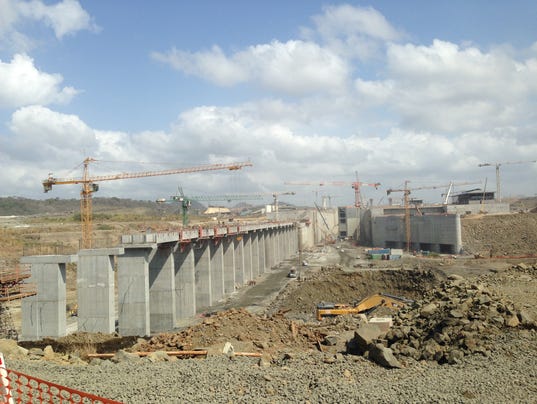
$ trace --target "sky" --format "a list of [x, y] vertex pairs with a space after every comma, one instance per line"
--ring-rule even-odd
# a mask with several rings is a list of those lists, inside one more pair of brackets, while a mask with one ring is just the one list
[[[477, 188], [496, 191], [496, 164], [500, 164], [502, 197], [537, 196], [537, 106], [537, 2], [488, 0], [434, 2], [422, 0], [329, 2], [312, 0], [254, 2], [249, 0], [184, 2], [127, 0], [105, 1], [28, 1], [0, 0], [0, 197], [13, 196], [37, 199], [79, 197], [80, 185], [57, 185], [45, 194], [41, 182], [50, 174], [58, 178], [80, 178], [85, 157], [96, 159], [89, 166], [90, 176], [156, 171], [246, 161], [253, 165], [237, 171], [213, 171], [100, 182], [97, 196], [149, 200], [176, 195], [180, 186], [187, 195], [269, 194], [275, 192], [296, 192], [279, 199], [293, 204], [319, 204], [323, 194], [334, 206], [354, 203], [353, 181], [382, 184], [376, 188], [364, 184], [361, 196], [376, 205], [388, 202], [387, 189], [402, 190], [406, 180], [414, 198], [440, 203], [449, 183], [455, 183], [454, 192]], [[393, 192], [391, 198], [400, 199], [403, 192]]]

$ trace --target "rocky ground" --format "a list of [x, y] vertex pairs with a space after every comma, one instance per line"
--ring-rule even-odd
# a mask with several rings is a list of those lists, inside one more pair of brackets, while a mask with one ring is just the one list
[[[243, 288], [217, 311], [192, 319], [191, 324], [175, 331], [143, 339], [125, 338], [115, 335], [76, 334], [63, 338], [18, 346], [12, 341], [3, 341], [1, 347], [10, 368], [57, 383], [127, 403], [196, 402], [235, 403], [329, 402], [333, 403], [378, 402], [534, 402], [537, 394], [537, 266], [535, 258], [497, 258], [407, 257], [400, 261], [369, 261], [364, 258], [364, 249], [347, 244], [320, 248], [304, 253], [309, 266], [300, 268], [300, 279], [287, 281], [280, 293], [255, 308], [241, 304], [248, 293], [280, 276], [280, 280], [294, 263], [290, 262], [264, 275], [256, 286]], [[525, 221], [512, 215], [509, 239], [490, 222], [463, 223], [463, 238], [477, 250], [490, 244], [509, 257], [535, 254], [536, 215], [525, 214]], [[392, 316], [393, 325], [386, 334], [357, 315], [329, 317], [319, 322], [315, 318], [315, 305], [320, 302], [351, 303], [371, 294], [380, 292], [403, 296], [415, 302], [396, 312], [383, 308], [367, 316]], [[178, 359], [161, 351], [207, 350], [207, 356]], [[255, 353], [258, 357], [225, 354], [221, 351], [228, 342], [236, 352]], [[116, 352], [112, 359], [88, 359], [88, 353]], [[142, 351], [154, 352], [145, 358], [131, 353]]]

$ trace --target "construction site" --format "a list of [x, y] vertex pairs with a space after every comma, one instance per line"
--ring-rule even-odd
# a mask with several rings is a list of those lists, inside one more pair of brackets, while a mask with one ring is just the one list
[[[325, 199], [312, 207], [291, 204], [297, 187], [314, 183], [288, 183], [294, 190], [252, 194], [189, 197], [181, 189], [177, 196], [155, 200], [155, 206], [175, 205], [174, 217], [143, 215], [131, 221], [98, 218], [93, 212], [92, 196], [101, 181], [176, 174], [190, 170], [239, 170], [250, 162], [153, 172], [91, 177], [88, 157], [81, 178], [58, 179], [51, 176], [42, 182], [46, 192], [59, 185], [81, 184], [80, 222], [48, 221], [38, 217], [1, 216], [0, 250], [2, 254], [0, 348], [9, 367], [11, 383], [29, 377], [97, 397], [94, 402], [152, 403], [159, 402], [531, 402], [537, 393], [537, 198], [502, 199], [499, 175], [496, 192], [477, 189], [454, 193], [454, 187], [472, 184], [448, 182], [439, 186], [386, 189], [387, 204], [365, 203], [365, 187], [383, 188], [379, 182], [322, 182], [316, 186], [345, 186], [355, 194], [353, 206], [333, 206]], [[204, 215], [193, 215], [194, 202], [258, 200], [268, 196], [270, 203], [249, 206], [247, 214], [207, 207]], [[418, 199], [421, 188], [442, 191], [443, 203], [430, 205]], [[42, 394], [46, 387], [31, 388], [29, 381], [14, 397]], [[399, 192], [400, 204], [392, 197]]]

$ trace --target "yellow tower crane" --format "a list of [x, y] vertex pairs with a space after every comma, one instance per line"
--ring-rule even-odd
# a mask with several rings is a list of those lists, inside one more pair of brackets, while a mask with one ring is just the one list
[[89, 164], [98, 160], [88, 157], [83, 162], [84, 168], [82, 178], [55, 178], [50, 173], [48, 178], [42, 181], [44, 192], [51, 191], [54, 185], [75, 184], [82, 184], [81, 197], [82, 247], [84, 249], [92, 248], [93, 241], [92, 236], [92, 194], [99, 190], [98, 182], [105, 181], [127, 179], [188, 173], [217, 170], [237, 170], [247, 166], [252, 166], [252, 162], [240, 162], [225, 164], [219, 164], [203, 165], [194, 167], [173, 169], [157, 171], [151, 171], [128, 173], [121, 173], [112, 175], [94, 176], [90, 176], [89, 171]]

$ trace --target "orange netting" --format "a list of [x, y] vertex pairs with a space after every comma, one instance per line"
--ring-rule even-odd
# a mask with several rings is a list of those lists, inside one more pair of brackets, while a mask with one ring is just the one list
[[26, 403], [59, 403], [57, 404], [84, 403], [121, 404], [120, 402], [108, 399], [73, 389], [53, 383], [12, 370], [0, 367], [1, 382], [0, 389], [0, 402], [5, 404]]

